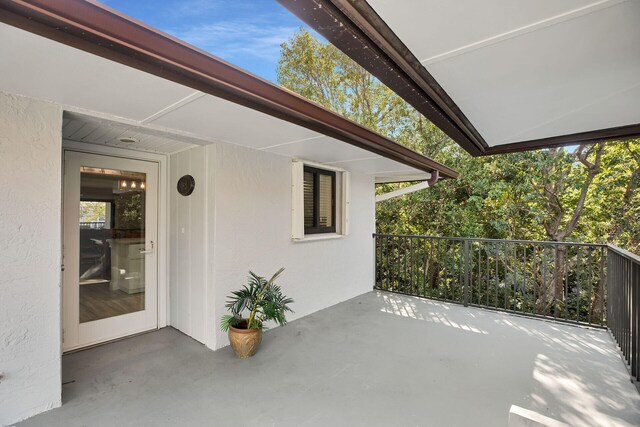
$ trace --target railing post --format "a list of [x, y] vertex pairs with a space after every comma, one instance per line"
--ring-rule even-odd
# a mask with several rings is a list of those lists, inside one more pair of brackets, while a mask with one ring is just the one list
[[469, 296], [470, 276], [469, 253], [469, 240], [464, 240], [464, 258], [463, 262], [464, 266], [464, 306], [468, 306]]
[[631, 313], [630, 317], [631, 323], [631, 353], [630, 362], [631, 376], [637, 381], [640, 377], [638, 370], [638, 366], [639, 349], [638, 347], [640, 339], [639, 335], [640, 321], [640, 308], [638, 302], [640, 298], [638, 294], [640, 290], [639, 282], [640, 266], [630, 263], [630, 298]]

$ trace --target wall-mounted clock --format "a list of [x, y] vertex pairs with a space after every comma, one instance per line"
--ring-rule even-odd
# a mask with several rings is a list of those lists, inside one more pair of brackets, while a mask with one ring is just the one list
[[195, 182], [194, 178], [190, 175], [183, 175], [178, 181], [177, 185], [177, 189], [180, 194], [184, 196], [188, 196], [192, 194], [194, 190], [195, 186]]

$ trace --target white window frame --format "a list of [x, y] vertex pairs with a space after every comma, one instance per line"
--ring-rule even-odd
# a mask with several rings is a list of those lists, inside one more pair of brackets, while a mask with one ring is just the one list
[[[295, 241], [310, 241], [340, 238], [349, 234], [349, 172], [340, 168], [310, 161], [296, 159], [292, 163], [292, 239]], [[305, 234], [304, 229], [304, 165], [326, 170], [336, 172], [336, 233]]]

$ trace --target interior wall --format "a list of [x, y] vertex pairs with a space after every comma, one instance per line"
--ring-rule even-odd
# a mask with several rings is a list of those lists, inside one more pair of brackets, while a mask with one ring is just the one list
[[[269, 276], [282, 266], [286, 270], [278, 282], [286, 294], [295, 300], [289, 320], [299, 318], [371, 290], [373, 285], [373, 240], [371, 236], [375, 229], [374, 178], [352, 172], [350, 179], [350, 234], [334, 239], [298, 242], [292, 240], [291, 217], [292, 201], [291, 184], [292, 160], [286, 157], [223, 143], [196, 148], [171, 157], [172, 222], [171, 307], [172, 325], [214, 349], [228, 345], [227, 334], [219, 330], [219, 318], [226, 312], [225, 303], [230, 292], [246, 284], [249, 269], [262, 276]], [[188, 173], [196, 177], [196, 190], [190, 197], [176, 196], [175, 185], [180, 175]], [[201, 177], [202, 170], [206, 170], [206, 179]]]
[[62, 109], [56, 105], [0, 92], [0, 207], [0, 371], [0, 425], [10, 424], [61, 404], [61, 349], [60, 304], [61, 225]]

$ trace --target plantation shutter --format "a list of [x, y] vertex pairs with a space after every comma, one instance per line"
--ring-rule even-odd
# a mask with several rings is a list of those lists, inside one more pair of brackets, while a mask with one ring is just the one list
[[314, 191], [315, 193], [314, 184], [314, 174], [305, 170], [304, 175], [303, 187], [304, 189], [304, 225], [305, 229], [314, 226]]
[[325, 233], [336, 232], [336, 172], [305, 166], [303, 183], [304, 191], [304, 234]]
[[319, 220], [318, 227], [334, 227], [333, 192], [333, 185], [334, 177], [330, 175], [318, 174], [319, 182], [319, 195], [318, 199], [319, 207]]

